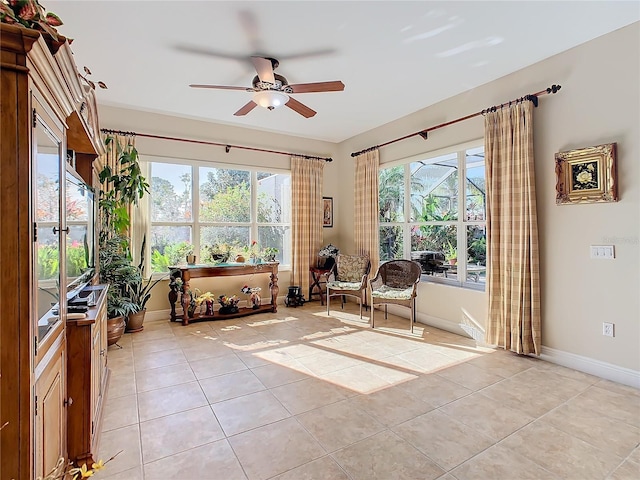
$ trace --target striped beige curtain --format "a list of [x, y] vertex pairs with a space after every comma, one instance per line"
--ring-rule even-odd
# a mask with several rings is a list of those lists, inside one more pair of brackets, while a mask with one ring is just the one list
[[485, 142], [487, 197], [488, 294], [489, 308], [486, 336], [487, 343], [500, 346], [520, 354], [541, 353], [540, 289], [539, 282], [539, 260], [533, 148], [532, 103], [527, 101], [485, 115]]
[[300, 286], [303, 294], [308, 291], [310, 280], [309, 266], [315, 266], [317, 254], [321, 247], [323, 236], [323, 207], [322, 203], [323, 187], [323, 172], [325, 161], [317, 159], [308, 159], [300, 157], [291, 157], [292, 183], [292, 265], [291, 284]]
[[368, 255], [370, 259], [372, 275], [376, 272], [379, 264], [379, 203], [378, 199], [379, 181], [378, 175], [379, 167], [379, 150], [375, 149], [358, 155], [355, 159], [355, 248], [357, 254]]

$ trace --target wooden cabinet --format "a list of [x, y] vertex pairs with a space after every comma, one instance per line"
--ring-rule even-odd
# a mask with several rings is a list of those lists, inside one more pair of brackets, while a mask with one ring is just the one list
[[[71, 51], [67, 43], [47, 42], [40, 32], [0, 23], [0, 269], [3, 273], [0, 294], [0, 428], [0, 479], [30, 479], [47, 472], [58, 457], [66, 455], [69, 441], [68, 410], [69, 355], [76, 347], [68, 335], [64, 286], [67, 285], [63, 251], [65, 246], [64, 171], [67, 148], [78, 151], [90, 162], [105, 151], [99, 136], [94, 92], [81, 85]], [[42, 278], [39, 244], [50, 247], [48, 252], [59, 260], [57, 271]], [[87, 349], [90, 355], [98, 344], [102, 344], [102, 334], [91, 333]], [[92, 359], [81, 368], [89, 368], [89, 375], [103, 375]], [[91, 419], [99, 408], [94, 401], [94, 408], [83, 414]], [[39, 183], [46, 176], [49, 196]], [[85, 387], [92, 392], [92, 378]], [[100, 398], [102, 385], [95, 390]]]
[[67, 393], [69, 398], [68, 417], [68, 458], [80, 465], [87, 462], [90, 466], [96, 459], [98, 434], [100, 429], [103, 396], [105, 392], [108, 372], [107, 368], [106, 321], [106, 296], [107, 288], [103, 286], [87, 287], [99, 296], [95, 306], [89, 309], [87, 319], [72, 319], [67, 321], [68, 362], [67, 367], [68, 380], [67, 385]]
[[34, 406], [35, 420], [35, 429], [34, 436], [35, 450], [41, 453], [35, 457], [35, 476], [43, 476], [53, 468], [66, 450], [66, 417], [62, 408], [65, 402], [65, 366], [66, 360], [62, 329], [61, 329], [54, 345], [49, 351], [52, 357], [41, 363], [44, 368], [36, 373]]

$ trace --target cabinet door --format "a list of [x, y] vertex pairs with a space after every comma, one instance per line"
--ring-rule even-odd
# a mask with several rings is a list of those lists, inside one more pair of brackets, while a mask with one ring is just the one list
[[60, 286], [65, 284], [63, 247], [65, 239], [62, 230], [61, 204], [64, 197], [64, 184], [61, 180], [63, 135], [60, 127], [34, 97], [35, 117], [33, 132], [33, 159], [32, 178], [33, 216], [33, 271], [34, 285], [32, 289], [36, 308], [33, 316], [36, 351], [36, 359], [45, 355], [45, 341], [47, 346], [60, 325], [60, 309], [65, 307], [65, 302], [59, 303], [61, 292]]
[[65, 351], [63, 341], [58, 341], [52, 349], [55, 353], [51, 358], [46, 360], [46, 367], [39, 375], [35, 385], [35, 430], [34, 434], [35, 446], [35, 476], [44, 475], [52, 470], [59, 458], [66, 457], [66, 409], [64, 408], [65, 388], [64, 367]]

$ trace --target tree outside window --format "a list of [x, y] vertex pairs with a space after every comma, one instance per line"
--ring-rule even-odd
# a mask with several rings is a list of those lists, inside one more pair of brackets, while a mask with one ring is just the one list
[[[484, 152], [483, 146], [455, 151], [444, 155], [410, 161], [404, 164], [380, 169], [379, 179], [380, 231], [380, 256], [383, 261], [398, 258], [413, 259], [423, 264], [423, 279], [480, 288], [484, 288], [486, 273], [485, 189]], [[464, 213], [460, 213], [460, 205], [464, 206]]]

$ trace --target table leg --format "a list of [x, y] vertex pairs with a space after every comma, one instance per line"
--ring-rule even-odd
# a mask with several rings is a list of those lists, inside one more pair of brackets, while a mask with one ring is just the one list
[[272, 272], [270, 276], [270, 283], [269, 287], [270, 287], [271, 298], [272, 312], [277, 313], [277, 296], [279, 291], [278, 282], [278, 277], [276, 273]]

